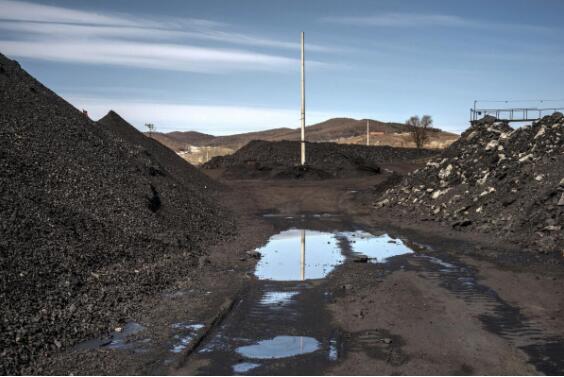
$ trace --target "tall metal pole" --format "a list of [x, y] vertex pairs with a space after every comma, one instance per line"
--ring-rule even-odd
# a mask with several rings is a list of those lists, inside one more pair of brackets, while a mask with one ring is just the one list
[[367, 133], [366, 142], [367, 144], [365, 145], [369, 146], [370, 144], [370, 132], [369, 125], [369, 121], [367, 118]]
[[301, 32], [301, 166], [305, 165], [306, 161], [305, 148], [305, 62], [304, 39], [304, 32]]

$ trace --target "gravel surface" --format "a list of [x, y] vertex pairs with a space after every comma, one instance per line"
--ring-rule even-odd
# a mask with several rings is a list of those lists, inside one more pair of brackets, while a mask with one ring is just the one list
[[213, 183], [192, 167], [119, 121], [117, 115], [111, 114], [100, 124], [94, 122], [23, 71], [17, 63], [0, 54], [0, 251], [2, 319], [0, 323], [0, 374], [28, 374], [49, 372], [35, 369], [32, 362], [69, 347], [79, 341], [109, 332], [126, 321], [142, 297], [163, 288], [195, 266], [207, 246], [234, 235], [235, 227], [230, 215], [216, 205], [211, 196]]
[[519, 246], [540, 253], [564, 253], [564, 124], [564, 116], [559, 112], [524, 127], [513, 129], [507, 124], [490, 117], [474, 122], [470, 128], [462, 134], [460, 139], [424, 167], [408, 175], [400, 184], [386, 191], [376, 199], [375, 206], [394, 214], [420, 220], [439, 222], [460, 231], [474, 231], [486, 233], [514, 242]]
[[303, 168], [299, 166], [300, 158], [300, 143], [293, 141], [283, 141], [273, 142], [256, 140], [250, 142], [232, 155], [214, 157], [202, 166], [211, 169], [225, 168], [224, 177], [234, 179], [257, 178], [283, 179], [294, 178], [324, 179], [337, 177], [342, 178], [376, 174], [380, 172], [379, 164], [385, 162], [407, 160], [428, 157], [438, 153], [434, 151], [380, 146], [369, 146], [327, 143], [306, 143], [306, 152], [307, 166]]

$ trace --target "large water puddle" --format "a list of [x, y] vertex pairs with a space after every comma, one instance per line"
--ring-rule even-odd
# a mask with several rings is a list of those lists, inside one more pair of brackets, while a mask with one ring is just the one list
[[338, 362], [340, 345], [325, 305], [330, 299], [330, 292], [318, 283], [342, 264], [363, 256], [367, 262], [382, 263], [400, 255], [414, 252], [401, 241], [386, 234], [373, 234], [363, 231], [320, 231], [307, 229], [291, 228], [272, 236], [264, 247], [256, 249], [262, 255], [253, 273], [259, 279], [224, 322], [197, 351], [196, 356], [206, 359], [205, 366], [199, 372], [205, 374], [298, 374]]
[[[287, 281], [312, 280], [324, 278], [337, 266], [343, 263], [347, 256], [360, 255], [368, 257], [372, 262], [379, 263], [386, 262], [388, 258], [414, 252], [401, 241], [403, 240], [395, 239], [386, 234], [375, 235], [364, 231], [340, 232], [324, 232], [302, 229], [290, 229], [271, 237], [268, 243], [257, 250], [262, 256], [255, 270], [255, 275], [260, 279], [280, 281]], [[348, 248], [343, 248], [343, 242], [349, 244], [353, 255], [348, 255]]]
[[272, 339], [262, 340], [254, 344], [237, 348], [236, 352], [247, 358], [254, 359], [273, 359], [290, 357], [309, 353], [317, 351], [320, 347], [320, 342], [311, 337], [297, 336], [277, 336]]

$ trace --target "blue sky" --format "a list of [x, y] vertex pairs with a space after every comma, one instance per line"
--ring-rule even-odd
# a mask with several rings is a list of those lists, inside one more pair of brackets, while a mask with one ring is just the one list
[[541, 98], [560, 100], [549, 106], [564, 106], [564, 2], [556, 0], [468, 1], [387, 1], [383, 0], [315, 1], [212, 0], [200, 1], [46, 1], [28, 2], [0, 0], [0, 52], [19, 61], [26, 70], [77, 107], [87, 109], [95, 120], [113, 108], [140, 129], [147, 122], [153, 122], [160, 131], [195, 130], [216, 134], [226, 134], [278, 127], [299, 127], [299, 32], [306, 32], [306, 52], [308, 125], [336, 116], [402, 122], [414, 114], [431, 114], [437, 127], [457, 132], [465, 130], [473, 100], [531, 100], [513, 106], [540, 106], [532, 100]]

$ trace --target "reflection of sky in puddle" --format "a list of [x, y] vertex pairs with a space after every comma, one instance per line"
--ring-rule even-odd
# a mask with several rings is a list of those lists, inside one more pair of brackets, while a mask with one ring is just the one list
[[247, 362], [243, 362], [233, 365], [233, 369], [234, 373], [244, 373], [256, 368], [260, 366], [260, 364], [253, 363]]
[[288, 292], [278, 291], [270, 291], [265, 293], [260, 302], [263, 305], [273, 306], [276, 305], [283, 305], [289, 303], [292, 298], [300, 292], [292, 291]]
[[414, 252], [399, 239], [394, 239], [386, 234], [376, 236], [366, 232], [360, 231], [355, 232], [342, 232], [338, 235], [346, 237], [349, 241], [352, 248], [355, 253], [361, 254], [369, 258], [374, 262], [379, 263], [384, 263], [388, 258], [399, 255], [412, 253]]
[[290, 357], [317, 351], [320, 347], [320, 343], [315, 339], [310, 337], [294, 336], [277, 336], [272, 339], [260, 341], [253, 345], [238, 347], [235, 351], [245, 357], [253, 359], [273, 359]]
[[[257, 250], [263, 255], [257, 266], [255, 273], [258, 278], [281, 281], [286, 281], [310, 279], [319, 279], [325, 277], [336, 265], [341, 264], [344, 260], [333, 233], [328, 233], [306, 230], [290, 229], [272, 237], [267, 245]], [[302, 234], [304, 236], [305, 248], [303, 255], [301, 249]], [[305, 256], [305, 263], [301, 263]]]
[[[344, 238], [348, 240], [354, 253], [363, 255], [371, 259], [375, 263], [385, 263], [388, 258], [399, 255], [414, 253], [402, 240], [392, 238], [386, 234], [375, 235], [362, 231], [332, 233], [298, 229], [290, 229], [273, 236], [266, 245], [258, 250], [262, 256], [256, 267], [255, 274], [259, 279], [282, 281], [292, 281], [323, 278], [345, 260], [337, 240]], [[286, 301], [290, 298], [286, 292], [270, 292], [271, 296], [264, 295], [265, 303], [277, 304], [276, 300]]]

